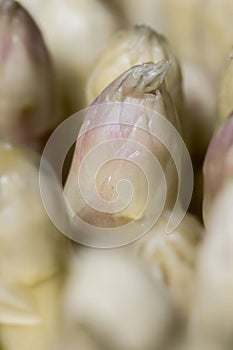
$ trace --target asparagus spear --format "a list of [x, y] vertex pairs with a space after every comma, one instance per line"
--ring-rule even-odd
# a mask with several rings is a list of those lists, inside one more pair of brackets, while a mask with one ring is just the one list
[[[164, 82], [170, 63], [161, 61], [156, 64], [148, 63], [133, 67], [124, 73], [105, 89], [95, 101], [87, 113], [76, 144], [76, 148], [70, 172], [65, 187], [65, 193], [67, 200], [75, 215], [92, 225], [104, 228], [108, 227], [112, 228], [133, 221], [141, 226], [148, 217], [155, 217], [159, 207], [164, 201], [163, 181], [164, 177], [155, 172], [154, 165], [157, 158], [165, 175], [167, 188], [165, 203], [166, 208], [173, 207], [175, 198], [177, 194], [177, 171], [171, 155], [166, 148], [177, 150], [180, 163], [182, 157], [176, 139], [167, 125], [173, 125], [179, 128], [179, 122], [174, 111], [172, 103]], [[129, 179], [134, 189], [133, 199], [127, 206], [129, 191], [122, 189], [119, 203], [125, 203], [121, 209], [116, 210], [117, 184], [120, 179]], [[159, 139], [159, 135], [165, 136], [165, 145]], [[94, 157], [92, 161], [87, 157], [92, 150]], [[137, 164], [138, 161], [145, 169], [144, 173]], [[102, 162], [103, 157], [107, 157], [110, 162]], [[162, 126], [163, 121], [167, 122], [166, 126]], [[147, 201], [147, 194], [151, 198]], [[98, 193], [102, 199], [99, 201]], [[96, 169], [96, 161], [99, 165]], [[103, 143], [107, 141], [108, 145]]]
[[64, 311], [66, 323], [63, 343], [58, 349], [67, 349], [74, 350], [82, 346], [83, 337], [86, 341], [87, 349], [105, 350], [109, 349], [116, 350], [129, 350], [142, 349], [149, 350], [166, 349], [169, 342], [174, 343], [175, 331], [179, 329], [179, 319], [176, 315], [174, 307], [163, 287], [154, 281], [150, 274], [137, 259], [124, 250], [94, 250], [87, 248], [77, 250], [72, 260], [71, 269], [66, 289], [64, 301]]
[[61, 114], [54, 73], [51, 60], [40, 31], [34, 21], [25, 9], [17, 2], [13, 0], [3, 0], [0, 5], [0, 135], [6, 139], [16, 144], [23, 144], [31, 147], [39, 151], [41, 151], [49, 135], [58, 124], [60, 122]]
[[232, 213], [233, 191], [233, 119], [231, 115], [220, 127], [210, 144], [205, 163], [205, 222], [207, 229], [207, 234], [200, 255], [198, 266], [198, 276], [196, 290], [196, 295], [190, 325], [190, 338], [195, 348], [231, 350], [233, 345], [233, 339], [232, 335], [233, 329], [233, 318], [232, 314], [233, 298], [232, 300], [233, 286], [232, 272], [233, 264], [233, 224]]
[[232, 176], [232, 159], [233, 131], [233, 115], [231, 114], [227, 120], [220, 125], [215, 134], [209, 146], [208, 151], [205, 158], [204, 169], [204, 191], [203, 214], [205, 223], [208, 227], [208, 218], [214, 205], [216, 199], [218, 194], [226, 183]]
[[[0, 343], [3, 349], [12, 350], [17, 349], [21, 350], [42, 349], [50, 350], [60, 329], [60, 295], [61, 295], [68, 250], [68, 243], [66, 239], [52, 224], [42, 204], [39, 187], [39, 175], [38, 171], [39, 161], [37, 155], [25, 150], [0, 141], [0, 221], [1, 227], [0, 240]], [[49, 178], [51, 191], [54, 185]], [[48, 196], [52, 195], [48, 191]]]
[[131, 247], [135, 253], [152, 273], [155, 279], [160, 280], [164, 286], [168, 289], [174, 302], [182, 317], [187, 320], [193, 305], [193, 300], [195, 293], [196, 268], [200, 246], [203, 237], [204, 229], [200, 222], [195, 217], [187, 213], [183, 220], [173, 233], [166, 235], [166, 224], [168, 220], [169, 212], [167, 216], [163, 215], [157, 225], [150, 230], [145, 236], [135, 242]]
[[34, 6], [31, 0], [21, 0], [27, 10], [28, 9], [39, 25], [46, 39], [47, 44], [55, 62], [60, 84], [62, 85], [66, 116], [76, 112], [85, 106], [85, 86], [87, 77], [101, 51], [113, 34], [122, 24], [117, 14], [106, 4], [101, 0], [35, 0]]

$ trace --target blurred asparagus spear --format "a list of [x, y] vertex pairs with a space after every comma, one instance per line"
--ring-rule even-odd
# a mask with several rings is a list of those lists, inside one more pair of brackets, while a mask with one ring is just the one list
[[229, 179], [232, 179], [232, 164], [233, 156], [232, 152], [233, 140], [233, 115], [231, 114], [228, 119], [223, 122], [219, 127], [216, 132], [211, 142], [205, 159], [204, 168], [204, 191], [203, 214], [205, 223], [208, 227], [208, 219], [214, 205], [216, 199], [218, 195]]
[[227, 117], [233, 110], [233, 48], [230, 54], [225, 70], [224, 70], [220, 84], [219, 90], [218, 109], [218, 119], [220, 122], [227, 118]]
[[232, 313], [233, 301], [232, 297], [233, 291], [233, 281], [232, 277], [233, 261], [233, 221], [232, 214], [233, 192], [233, 117], [231, 116], [219, 129], [211, 142], [205, 163], [205, 221], [207, 229], [207, 234], [201, 252], [198, 267], [199, 272], [198, 276], [195, 301], [190, 326], [190, 337], [196, 348], [200, 348], [201, 344], [203, 349], [219, 349], [228, 350], [232, 349], [233, 343], [233, 317]]
[[66, 323], [64, 330], [64, 343], [57, 348], [74, 350], [80, 348], [84, 334], [89, 341], [86, 349], [107, 350], [130, 350], [141, 349], [148, 350], [167, 349], [168, 344], [173, 343], [180, 325], [175, 309], [164, 288], [160, 284], [155, 282], [148, 271], [141, 264], [137, 259], [124, 250], [92, 250], [88, 248], [80, 248], [72, 260], [70, 274], [66, 288], [64, 303], [64, 312]]
[[168, 289], [177, 308], [184, 319], [187, 319], [192, 308], [196, 273], [196, 266], [199, 249], [203, 234], [204, 229], [198, 220], [194, 216], [187, 214], [175, 231], [168, 235], [166, 232], [166, 226], [169, 215], [167, 212], [167, 218], [164, 214], [156, 226], [150, 230], [147, 234], [133, 244], [132, 249], [140, 259], [144, 262], [146, 266], [152, 273], [156, 279], [162, 281], [163, 285]]
[[[167, 182], [167, 193], [165, 206], [170, 207], [174, 205], [174, 199], [177, 194], [177, 172], [171, 156], [166, 149], [169, 145], [175, 148], [177, 140], [173, 137], [163, 124], [164, 119], [179, 128], [179, 123], [174, 112], [172, 103], [164, 82], [169, 66], [168, 62], [161, 61], [156, 64], [148, 63], [133, 67], [120, 76], [101, 93], [87, 113], [78, 138], [72, 165], [65, 187], [65, 194], [68, 202], [75, 213], [90, 224], [102, 227], [114, 227], [136, 219], [138, 223], [142, 223], [148, 213], [144, 208], [147, 202], [148, 182], [151, 176], [150, 190], [153, 194], [153, 202], [155, 206], [161, 204], [163, 196], [162, 177], [157, 176], [153, 166], [156, 158], [160, 162]], [[127, 179], [134, 189], [133, 200], [125, 206], [115, 212], [115, 201], [118, 197], [117, 183], [122, 179]], [[88, 159], [89, 151], [93, 151], [94, 158], [99, 164], [100, 168], [96, 175], [95, 163]], [[161, 135], [165, 133], [168, 137], [166, 146], [163, 145], [155, 135]], [[124, 190], [121, 194], [123, 203], [128, 201], [128, 192]], [[99, 198], [97, 192], [104, 201], [104, 208], [100, 209], [99, 204]], [[106, 163], [102, 161], [105, 155], [110, 160]], [[145, 170], [141, 171], [141, 167], [136, 165], [140, 161]], [[151, 202], [151, 208], [147, 206], [150, 212], [153, 207]], [[81, 180], [78, 185], [78, 176]], [[98, 152], [100, 146], [104, 147]], [[158, 119], [155, 114], [159, 113]], [[104, 145], [107, 140], [108, 144]]]
[[24, 5], [31, 13], [39, 25], [45, 38], [55, 63], [60, 84], [63, 86], [63, 94], [67, 116], [78, 111], [85, 106], [85, 89], [82, 87], [85, 86], [87, 77], [101, 51], [115, 31], [121, 26], [121, 20], [108, 5], [99, 0], [35, 0], [34, 7], [31, 0], [21, 0]]
[[[43, 206], [40, 194], [38, 169], [39, 165], [39, 157], [35, 154], [0, 141], [0, 223], [1, 227], [0, 238], [0, 343], [3, 349], [10, 350], [38, 350], [51, 350], [60, 328], [60, 301], [68, 250], [68, 241], [52, 224]], [[48, 178], [51, 191], [53, 187], [52, 179]], [[58, 209], [58, 216], [62, 215], [54, 201], [53, 206]], [[52, 195], [48, 190], [48, 196]]]
[[27, 145], [39, 151], [42, 149], [49, 135], [60, 122], [61, 114], [57, 88], [52, 64], [42, 36], [34, 21], [24, 8], [19, 3], [12, 0], [2, 0], [0, 7], [0, 135], [14, 143]]

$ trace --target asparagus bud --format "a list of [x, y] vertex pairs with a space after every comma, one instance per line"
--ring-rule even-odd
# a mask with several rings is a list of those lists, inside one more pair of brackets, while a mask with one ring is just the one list
[[52, 64], [42, 36], [38, 28], [33, 20], [24, 8], [18, 3], [12, 0], [3, 0], [0, 5], [0, 133], [3, 137], [12, 142], [27, 145], [37, 150], [41, 150], [49, 135], [59, 122], [60, 117], [55, 80]]
[[81, 346], [84, 333], [89, 341], [87, 349], [105, 350], [109, 349], [116, 350], [128, 350], [143, 349], [148, 350], [167, 349], [168, 343], [174, 341], [174, 332], [179, 324], [174, 308], [164, 288], [153, 280], [147, 270], [141, 265], [139, 261], [123, 250], [108, 251], [84, 249], [78, 250], [76, 255], [72, 261], [71, 270], [66, 289], [64, 301], [64, 311], [66, 323], [64, 330], [64, 344], [57, 349], [66, 349], [75, 350]]
[[205, 224], [208, 225], [208, 218], [211, 211], [214, 203], [218, 195], [223, 187], [228, 181], [232, 182], [233, 172], [233, 161], [232, 163], [233, 155], [233, 115], [231, 114], [229, 118], [220, 126], [213, 138], [211, 142], [205, 159], [204, 168], [204, 192], [203, 213]]
[[[182, 150], [178, 151], [177, 137], [173, 134], [174, 129], [170, 123], [178, 127], [178, 122], [168, 93], [166, 89], [164, 80], [169, 66], [168, 62], [162, 61], [156, 64], [148, 63], [133, 67], [121, 75], [102, 92], [87, 112], [77, 142], [71, 169], [65, 187], [66, 198], [72, 209], [79, 217], [91, 224], [101, 227], [115, 227], [135, 220], [140, 224], [149, 215], [155, 216], [159, 206], [165, 201], [165, 206], [169, 207], [174, 204], [174, 198], [177, 194], [177, 172], [171, 155], [167, 150], [177, 150], [180, 162], [182, 157]], [[133, 187], [133, 200], [127, 200], [131, 196], [128, 187], [122, 187], [118, 198], [118, 182], [125, 178]], [[155, 168], [155, 159], [160, 162], [166, 181], [167, 188], [166, 199], [164, 199], [164, 177]], [[159, 135], [167, 139], [161, 141]], [[88, 157], [93, 154], [93, 161]], [[106, 156], [109, 161], [103, 161]]]
[[98, 61], [89, 79], [87, 87], [87, 100], [89, 105], [104, 88], [121, 74], [132, 66], [144, 63], [150, 61], [156, 63], [162, 60], [169, 60], [170, 64], [169, 71], [166, 77], [167, 88], [179, 113], [182, 109], [181, 76], [179, 65], [170, 48], [169, 45], [164, 37], [146, 26], [136, 26], [126, 30], [119, 31], [105, 49]]
[[[12, 350], [16, 348], [20, 350], [43, 349], [50, 350], [60, 326], [60, 304], [59, 300], [63, 281], [63, 273], [65, 265], [68, 246], [67, 240], [52, 224], [46, 213], [41, 200], [39, 188], [39, 176], [38, 172], [39, 160], [36, 155], [1, 142], [0, 147], [0, 222], [1, 228], [0, 239], [0, 343], [4, 349]], [[54, 186], [51, 180], [50, 189]]]
[[193, 305], [194, 289], [195, 281], [197, 256], [204, 228], [194, 216], [187, 214], [181, 223], [172, 234], [168, 235], [166, 233], [166, 215], [162, 217], [157, 225], [143, 237], [134, 243], [132, 247], [135, 252], [146, 265], [156, 279], [160, 279], [164, 285], [169, 291], [182, 317], [187, 318]]
[[219, 121], [221, 121], [225, 119], [232, 111], [233, 113], [233, 49], [229, 57], [228, 64], [223, 74], [220, 84], [219, 92], [218, 107], [218, 117]]

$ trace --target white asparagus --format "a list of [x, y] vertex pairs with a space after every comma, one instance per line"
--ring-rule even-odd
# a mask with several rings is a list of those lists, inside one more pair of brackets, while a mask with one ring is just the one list
[[[87, 113], [78, 138], [72, 165], [65, 187], [65, 194], [68, 202], [75, 214], [90, 223], [102, 227], [114, 227], [136, 219], [138, 224], [142, 223], [149, 211], [143, 210], [146, 204], [149, 209], [163, 202], [163, 184], [161, 176], [157, 176], [154, 167], [155, 159], [159, 160], [167, 181], [167, 190], [165, 202], [165, 207], [172, 207], [177, 193], [177, 171], [172, 161], [172, 157], [168, 152], [165, 147], [176, 147], [177, 139], [170, 135], [171, 130], [166, 129], [167, 144], [164, 146], [155, 135], [161, 134], [167, 126], [160, 117], [156, 119], [157, 112], [170, 123], [179, 128], [179, 123], [176, 117], [171, 100], [164, 83], [168, 68], [168, 63], [161, 61], [156, 65], [152, 63], [144, 64], [131, 68], [120, 76], [101, 93]], [[117, 197], [117, 182], [122, 179], [128, 179], [134, 188], [133, 200], [125, 207], [114, 214], [111, 210], [115, 205], [114, 201]], [[99, 160], [100, 171], [96, 174], [94, 162], [90, 162], [87, 157], [91, 149], [95, 153], [95, 160]], [[95, 209], [99, 202], [96, 196], [96, 189], [105, 202], [106, 210], [102, 212]], [[149, 181], [153, 194], [153, 203], [147, 204], [148, 182]], [[98, 153], [98, 147], [105, 141], [109, 142], [102, 151]], [[115, 139], [124, 139], [124, 144], [117, 148]], [[128, 192], [124, 190], [121, 194], [123, 201], [127, 199]], [[145, 171], [143, 172], [140, 167], [134, 166], [141, 160]], [[77, 181], [79, 175], [81, 176], [82, 194], [80, 191], [80, 187]], [[105, 164], [101, 159], [106, 155], [110, 161]], [[153, 180], [148, 180], [153, 175]], [[152, 215], [156, 211], [154, 207]], [[98, 127], [102, 123], [106, 124]]]
[[49, 135], [61, 120], [61, 114], [57, 88], [51, 60], [40, 31], [31, 17], [18, 3], [12, 0], [3, 0], [0, 5], [0, 135], [4, 137], [11, 142], [18, 144], [25, 144], [37, 150], [41, 150]]
[[204, 190], [203, 213], [204, 221], [206, 226], [208, 227], [208, 220], [213, 206], [218, 194], [228, 179], [232, 177], [233, 169], [232, 165], [233, 153], [233, 115], [231, 114], [219, 127], [216, 132], [209, 146], [208, 151], [205, 158], [204, 167]]
[[233, 301], [232, 297], [233, 291], [233, 280], [232, 276], [233, 260], [233, 224], [232, 213], [233, 191], [233, 117], [231, 116], [220, 126], [209, 147], [208, 153], [205, 162], [205, 197], [204, 216], [207, 233], [204, 243], [201, 249], [198, 267], [198, 274], [195, 300], [190, 325], [190, 341], [194, 344], [194, 348], [213, 348], [225, 350], [232, 350], [233, 340], [233, 317], [232, 313]]
[[162, 284], [168, 289], [182, 317], [187, 318], [193, 305], [194, 290], [196, 273], [196, 266], [197, 258], [204, 231], [203, 226], [195, 217], [187, 213], [183, 220], [177, 228], [170, 234], [166, 234], [166, 227], [170, 213], [163, 215], [157, 224], [144, 236], [133, 244], [132, 248], [135, 253], [143, 262], [157, 280], [161, 280]]
[[73, 113], [85, 106], [85, 87], [86, 79], [96, 60], [101, 51], [113, 34], [121, 26], [121, 21], [115, 13], [108, 6], [99, 0], [35, 0], [33, 5], [30, 0], [21, 0], [25, 7], [29, 9], [39, 25], [45, 38], [50, 51], [56, 64], [57, 71], [63, 90], [66, 107], [66, 113]]
[[213, 348], [225, 350], [232, 349], [233, 340], [232, 336], [233, 328], [232, 326], [233, 322], [232, 310], [233, 304], [232, 296], [233, 292], [233, 278], [232, 280], [233, 257], [233, 227], [232, 212], [233, 190], [233, 183], [231, 178], [231, 181], [227, 181], [215, 199], [213, 208], [209, 217], [207, 235], [201, 251], [198, 267], [198, 274], [196, 290], [193, 311], [190, 324], [190, 342], [194, 343], [197, 348]]
[[166, 349], [169, 342], [174, 342], [175, 336], [174, 331], [179, 329], [179, 323], [176, 317], [175, 310], [163, 286], [156, 283], [139, 261], [124, 250], [95, 250], [87, 248], [80, 248], [76, 253], [71, 265], [71, 272], [68, 281], [64, 301], [64, 309], [66, 324], [63, 343], [59, 348], [72, 350], [81, 348], [84, 334], [89, 341], [87, 349], [103, 350], [107, 349], [118, 350], [131, 350], [142, 349], [147, 350]]
[[[25, 150], [19, 149], [1, 141], [0, 146], [0, 219], [1, 228], [0, 237], [0, 345], [7, 350], [32, 350], [50, 350], [60, 329], [60, 299], [68, 251], [68, 241], [52, 224], [43, 206], [40, 195], [38, 166], [40, 161], [36, 155]], [[53, 187], [52, 181], [50, 187], [51, 191]]]

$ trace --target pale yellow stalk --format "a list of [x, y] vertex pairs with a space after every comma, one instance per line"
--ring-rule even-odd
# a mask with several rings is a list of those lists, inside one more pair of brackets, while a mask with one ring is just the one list
[[[119, 77], [103, 91], [86, 114], [77, 142], [73, 161], [65, 189], [66, 198], [74, 213], [91, 224], [103, 227], [114, 227], [132, 220], [143, 221], [147, 211], [143, 210], [146, 204], [148, 189], [147, 180], [153, 172], [154, 160], [151, 156], [160, 162], [167, 181], [167, 193], [165, 206], [169, 207], [174, 204], [174, 198], [177, 193], [177, 173], [171, 157], [165, 147], [176, 147], [176, 140], [174, 136], [168, 137], [166, 146], [164, 146], [155, 135], [164, 131], [167, 127], [160, 123], [163, 117], [179, 129], [179, 123], [174, 112], [173, 106], [164, 82], [170, 63], [162, 61], [156, 64], [148, 63], [133, 67]], [[124, 208], [115, 213], [111, 213], [108, 209], [112, 209], [118, 192], [117, 185], [121, 179], [127, 179], [133, 186], [133, 200]], [[159, 205], [162, 200], [162, 178], [155, 175], [152, 186], [154, 195], [154, 206]], [[96, 191], [106, 203], [106, 211], [101, 212], [95, 209], [96, 201], [98, 206]], [[88, 160], [89, 151], [93, 151], [100, 167], [99, 171], [96, 173], [93, 163]], [[115, 148], [116, 143], [115, 139], [123, 138], [124, 142], [121, 147]], [[144, 174], [139, 167], [135, 165], [141, 159], [146, 170]], [[98, 147], [105, 141], [109, 142], [102, 151], [98, 153]], [[104, 165], [101, 160], [106, 155], [110, 161]], [[127, 197], [125, 190], [121, 195]], [[81, 180], [79, 184], [78, 180], [81, 173]], [[82, 188], [82, 193], [80, 193], [80, 184]], [[170, 132], [167, 128], [168, 136]]]
[[167, 349], [167, 345], [174, 342], [173, 335], [175, 331], [179, 329], [179, 320], [176, 316], [175, 310], [164, 288], [152, 278], [150, 274], [135, 257], [131, 256], [128, 251], [120, 250], [95, 250], [83, 248], [77, 251], [72, 263], [64, 300], [64, 312], [66, 323], [64, 330], [64, 343], [57, 349], [64, 349], [74, 350], [82, 346], [83, 341], [86, 337], [87, 349], [104, 350], [130, 350], [141, 349], [148, 350]]
[[203, 245], [201, 249], [198, 265], [198, 273], [196, 291], [196, 295], [190, 325], [190, 339], [197, 348], [220, 349], [229, 350], [233, 347], [232, 331], [233, 317], [232, 313], [233, 301], [232, 297], [233, 293], [233, 282], [232, 278], [233, 260], [233, 219], [232, 214], [233, 192], [233, 118], [232, 116], [222, 124], [211, 142], [205, 162], [205, 191], [204, 214], [205, 224], [207, 228], [207, 234]]
[[195, 284], [197, 258], [204, 231], [204, 229], [200, 222], [191, 214], [187, 214], [178, 227], [170, 234], [166, 234], [166, 225], [170, 214], [166, 213], [160, 220], [156, 226], [140, 239], [133, 244], [132, 249], [152, 273], [157, 280], [159, 279], [162, 283], [169, 291], [182, 317], [187, 318], [193, 305], [193, 298], [195, 294], [194, 288]]
[[228, 119], [223, 122], [219, 127], [213, 137], [208, 149], [204, 165], [204, 191], [203, 214], [205, 223], [208, 227], [208, 219], [210, 215], [216, 199], [218, 194], [222, 189], [228, 181], [232, 181], [233, 167], [233, 115], [231, 114]]
[[[36, 155], [24, 150], [16, 148], [1, 141], [0, 146], [0, 223], [1, 227], [0, 238], [0, 346], [7, 350], [42, 350], [51, 350], [61, 326], [60, 309], [60, 298], [64, 281], [64, 274], [68, 250], [68, 244], [66, 239], [52, 224], [42, 204], [39, 187], [39, 175], [38, 171], [39, 161]], [[51, 180], [50, 189], [54, 186]], [[48, 191], [48, 196], [52, 195]]]
[[63, 96], [66, 109], [66, 116], [76, 112], [85, 106], [85, 89], [86, 79], [95, 63], [98, 56], [113, 34], [121, 25], [121, 20], [108, 5], [99, 0], [35, 0], [35, 5], [33, 6], [30, 0], [22, 0], [25, 7], [29, 9], [39, 25], [46, 40], [47, 44], [55, 62], [60, 83], [63, 88]]
[[36, 24], [27, 12], [22, 8], [20, 4], [12, 0], [3, 0], [0, 5], [0, 135], [12, 142], [18, 144], [25, 144], [40, 151], [43, 147], [49, 135], [55, 127], [59, 124], [61, 117], [61, 111], [59, 107], [59, 102], [52, 64], [42, 36]]

